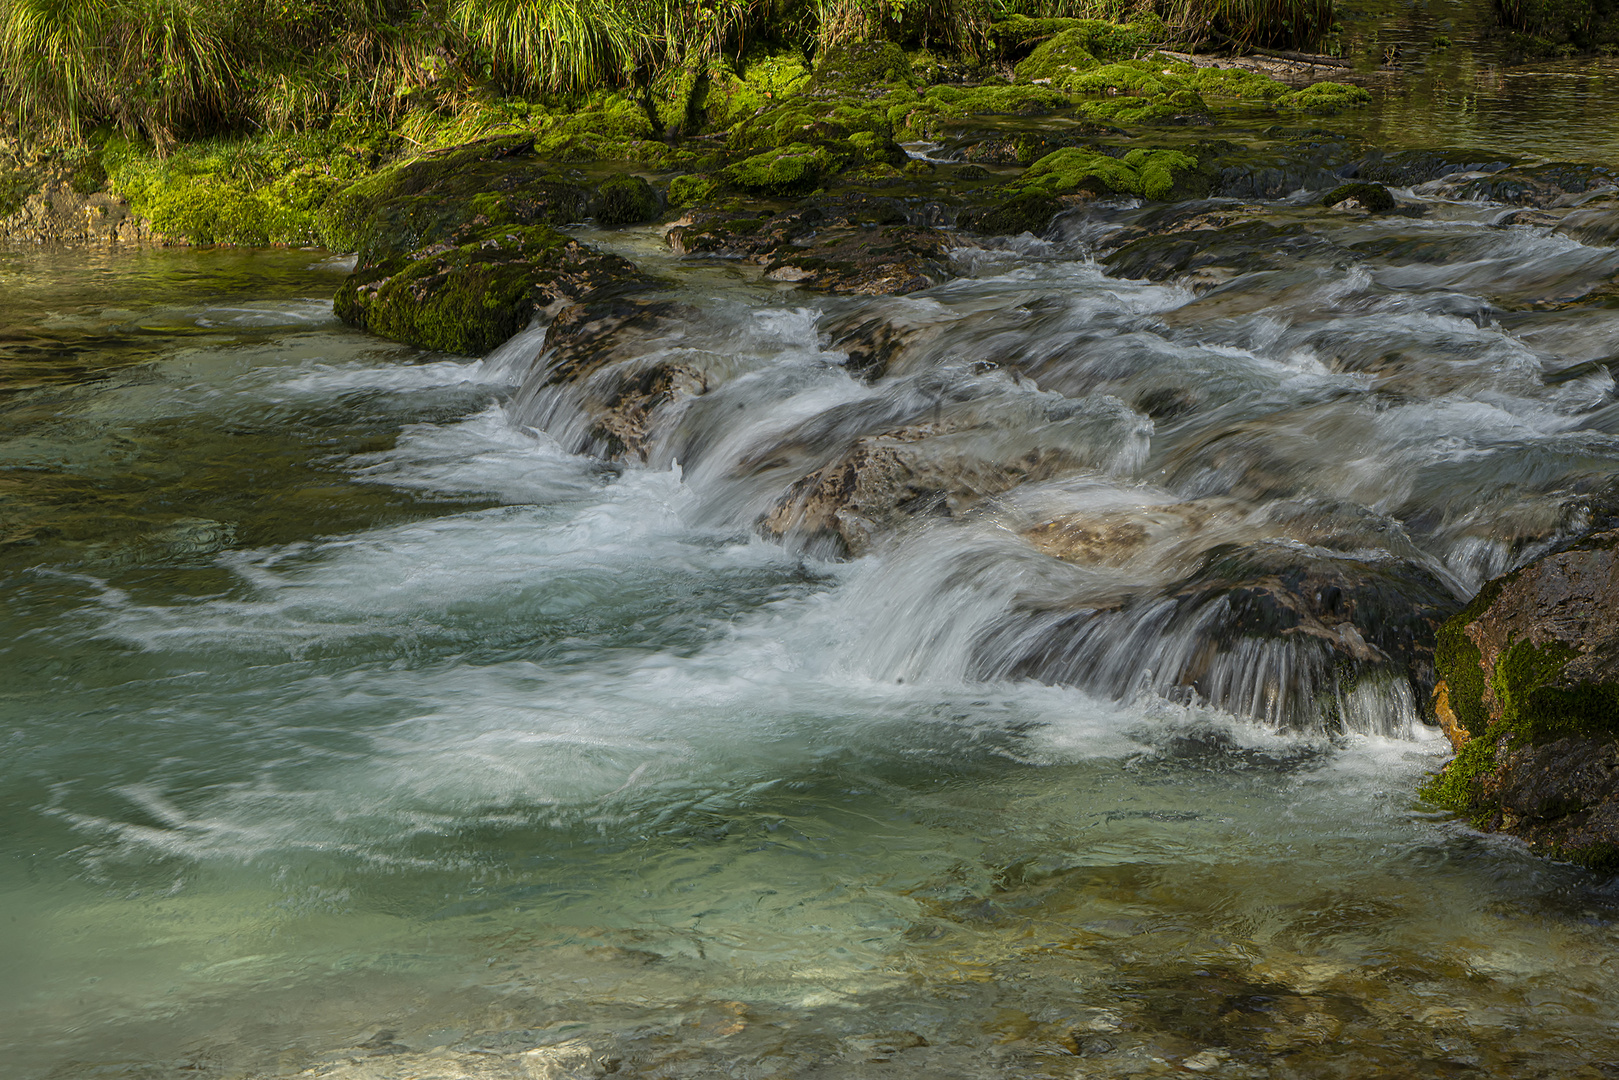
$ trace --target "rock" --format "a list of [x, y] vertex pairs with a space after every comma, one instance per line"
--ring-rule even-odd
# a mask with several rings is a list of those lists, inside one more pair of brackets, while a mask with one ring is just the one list
[[1440, 698], [1450, 717], [1446, 728], [1458, 750], [1458, 756], [1422, 790], [1425, 797], [1470, 818], [1478, 826], [1523, 837], [1535, 850], [1601, 869], [1619, 868], [1619, 553], [1619, 531], [1598, 532], [1487, 584], [1470, 605], [1441, 628], [1436, 651]]
[[537, 311], [557, 303], [644, 288], [650, 283], [633, 264], [619, 256], [603, 253], [544, 225], [486, 227], [420, 249], [360, 266], [345, 281], [334, 300], [334, 311], [348, 324], [406, 343], [466, 355], [483, 355], [527, 325]]
[[869, 551], [881, 537], [917, 518], [958, 516], [982, 500], [1026, 482], [1047, 478], [1076, 463], [1060, 450], [1021, 446], [1005, 456], [986, 456], [985, 447], [972, 437], [971, 425], [946, 421], [916, 424], [861, 439], [837, 461], [796, 481], [757, 525], [762, 536], [841, 558], [859, 557]]
[[562, 391], [570, 395], [585, 420], [570, 439], [566, 432], [558, 433], [569, 451], [617, 461], [646, 459], [654, 424], [654, 413], [663, 406], [705, 393], [709, 388], [709, 375], [694, 364], [646, 357], [657, 352], [656, 344], [678, 336], [694, 315], [690, 308], [673, 302], [621, 296], [570, 305], [558, 312], [548, 327], [540, 354], [550, 356], [547, 364], [524, 380], [513, 406], [518, 416], [532, 413], [539, 398]]
[[656, 194], [644, 178], [627, 174], [616, 174], [603, 182], [597, 190], [593, 203], [594, 213], [599, 224], [610, 227], [648, 222], [659, 217], [663, 209]]
[[771, 280], [801, 283], [833, 293], [877, 295], [907, 293], [939, 284], [952, 276], [947, 253], [959, 243], [948, 233], [933, 227], [911, 223], [905, 205], [896, 200], [867, 195], [848, 195], [807, 201], [790, 210], [761, 217], [742, 211], [710, 211], [694, 213], [668, 230], [668, 241], [679, 256], [740, 258], [763, 265]]
[[1394, 209], [1396, 204], [1392, 194], [1379, 183], [1352, 182], [1338, 186], [1324, 196], [1320, 202], [1325, 208], [1344, 210], [1360, 210], [1371, 213], [1383, 213]]
[[[484, 354], [528, 324], [538, 310], [591, 296], [643, 289], [650, 283], [629, 260], [595, 250], [550, 227], [552, 222], [582, 219], [591, 199], [583, 184], [534, 159], [532, 138], [503, 138], [475, 143], [392, 167], [336, 196], [324, 211], [334, 228], [350, 238], [359, 254], [358, 264], [333, 300], [336, 313], [349, 324], [409, 344], [468, 355]], [[629, 214], [638, 195], [656, 200], [642, 179], [626, 177], [607, 197]]]
[[[1267, 724], [1334, 727], [1346, 724], [1345, 704], [1363, 685], [1390, 698], [1386, 720], [1396, 726], [1433, 687], [1433, 634], [1455, 603], [1444, 583], [1415, 559], [1392, 557], [1376, 561], [1297, 552], [1289, 544], [1216, 543], [1202, 554], [1196, 572], [1159, 590], [1122, 596], [1110, 607], [1087, 596], [1070, 615], [1047, 605], [1009, 613], [981, 650], [988, 675], [1078, 685], [1122, 699], [1139, 690], [1144, 671], [1160, 693], [1193, 690], [1202, 702]], [[1222, 504], [1216, 501], [1037, 522], [1023, 534], [1040, 552], [1080, 565], [1126, 566], [1172, 536], [1193, 558], [1202, 533], [1216, 541], [1222, 529]]]
[[1491, 172], [1486, 175], [1452, 174], [1433, 182], [1432, 191], [1445, 197], [1461, 200], [1484, 200], [1540, 208], [1569, 205], [1575, 197], [1619, 185], [1619, 170], [1603, 165], [1552, 163], [1538, 166], [1515, 166]]
[[1603, 200], [1589, 206], [1584, 206], [1569, 213], [1558, 222], [1554, 231], [1586, 245], [1608, 247], [1619, 246], [1619, 201]]

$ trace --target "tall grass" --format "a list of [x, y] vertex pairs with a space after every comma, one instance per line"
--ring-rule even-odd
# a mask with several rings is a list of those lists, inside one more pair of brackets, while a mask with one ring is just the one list
[[887, 39], [974, 61], [989, 54], [991, 23], [1013, 14], [1124, 19], [1153, 13], [1183, 40], [1226, 38], [1244, 44], [1312, 48], [1331, 25], [1331, 0], [0, 0], [0, 100], [27, 134], [75, 139], [90, 127], [111, 126], [164, 147], [179, 139], [239, 131], [300, 131], [323, 128], [336, 117], [391, 124], [410, 110], [457, 111], [460, 102], [512, 95], [575, 94], [605, 87], [646, 89], [663, 74], [696, 71], [722, 51], [740, 56], [751, 43], [797, 46], [812, 53], [855, 40]]

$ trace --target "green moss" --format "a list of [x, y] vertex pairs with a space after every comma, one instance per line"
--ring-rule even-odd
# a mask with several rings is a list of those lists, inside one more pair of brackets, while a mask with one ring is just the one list
[[668, 191], [668, 199], [671, 206], [678, 207], [687, 207], [707, 200], [721, 187], [720, 183], [709, 175], [699, 173], [675, 177], [670, 183]]
[[1067, 80], [1065, 88], [1085, 98], [1078, 102], [1079, 111], [1092, 120], [1116, 123], [1139, 123], [1207, 112], [1208, 106], [1181, 75], [1196, 69], [1169, 61], [1130, 60], [1113, 63], [1075, 74]]
[[1061, 195], [1082, 192], [1097, 194], [1130, 194], [1158, 201], [1207, 193], [1207, 181], [1200, 178], [1197, 159], [1179, 151], [1135, 149], [1118, 159], [1096, 151], [1070, 147], [1054, 151], [1035, 162], [1019, 179], [1007, 187], [1020, 194]]
[[1418, 788], [1420, 798], [1469, 819], [1476, 825], [1482, 825], [1490, 812], [1482, 803], [1482, 784], [1497, 768], [1497, 750], [1495, 740], [1476, 738], [1467, 743], [1443, 771], [1432, 776]]
[[1371, 94], [1363, 88], [1332, 82], [1320, 82], [1283, 95], [1275, 101], [1279, 107], [1295, 109], [1313, 113], [1328, 114], [1348, 108], [1361, 107], [1371, 102]]
[[609, 178], [598, 187], [594, 202], [595, 216], [599, 224], [609, 227], [647, 222], [660, 216], [662, 208], [657, 196], [645, 179], [627, 174], [618, 174]]
[[101, 162], [113, 190], [128, 200], [133, 212], [149, 220], [156, 232], [197, 244], [308, 244], [322, 241], [319, 214], [333, 195], [369, 171], [369, 150], [344, 144], [335, 132], [314, 136], [289, 136], [203, 141], [184, 145], [166, 158], [159, 158], [150, 148], [127, 139], [111, 139], [102, 147]]
[[803, 193], [814, 189], [841, 164], [826, 148], [799, 142], [752, 156], [724, 170], [721, 175], [726, 182], [740, 188], [767, 194], [784, 195]]
[[1071, 106], [1071, 99], [1065, 94], [1044, 86], [1020, 85], [990, 85], [969, 88], [948, 86], [930, 88], [923, 96], [895, 95], [889, 102], [888, 117], [895, 131], [907, 137], [920, 138], [934, 137], [941, 133], [950, 121], [981, 115], [1041, 115]]
[[1263, 74], [1239, 68], [1199, 68], [1185, 76], [1185, 83], [1203, 97], [1273, 102], [1289, 94], [1289, 88], [1284, 84]]
[[1045, 83], [1065, 90], [1076, 75], [1099, 66], [1099, 62], [1089, 49], [1094, 35], [1077, 26], [1059, 33], [1042, 43], [1032, 54], [1017, 65], [1015, 71], [1017, 81], [1024, 83]]
[[11, 169], [0, 172], [0, 217], [8, 217], [17, 212], [28, 198], [40, 189], [40, 180], [31, 170]]
[[914, 84], [914, 76], [907, 58], [899, 46], [889, 42], [856, 42], [832, 47], [817, 59], [814, 72], [806, 88], [809, 93], [871, 94], [880, 92], [884, 87], [897, 84], [908, 87]]
[[744, 56], [740, 72], [723, 60], [710, 65], [700, 104], [706, 128], [725, 129], [763, 109], [770, 108], [803, 89], [810, 77], [810, 71], [801, 54], [795, 50], [771, 52], [757, 49]]
[[355, 275], [348, 279], [333, 303], [337, 314], [346, 321], [385, 337], [464, 355], [483, 355], [521, 329], [533, 315], [535, 263], [567, 244], [570, 238], [545, 225], [486, 229], [458, 247], [420, 259], [398, 256], [375, 267], [369, 276], [382, 284], [368, 291]]
[[1440, 626], [1436, 636], [1435, 655], [1436, 675], [1446, 684], [1450, 707], [1470, 736], [1482, 736], [1490, 722], [1488, 709], [1484, 702], [1486, 684], [1481, 652], [1466, 633], [1466, 628], [1492, 605], [1507, 582], [1511, 580], [1510, 576], [1488, 582], [1465, 608]]
[[1375, 183], [1353, 182], [1340, 185], [1324, 196], [1321, 201], [1323, 206], [1332, 207], [1349, 200], [1355, 200], [1365, 209], [1374, 213], [1383, 213], [1394, 209], [1396, 205], [1394, 197], [1384, 186]]
[[1037, 18], [1016, 15], [990, 25], [988, 33], [1009, 54], [1016, 55], [1039, 43], [1046, 43], [1059, 36], [1073, 34], [1087, 52], [1097, 57], [1118, 58], [1134, 57], [1153, 42], [1163, 41], [1166, 37], [1164, 23], [1154, 15], [1144, 15], [1124, 25], [1094, 19], [1054, 18]]

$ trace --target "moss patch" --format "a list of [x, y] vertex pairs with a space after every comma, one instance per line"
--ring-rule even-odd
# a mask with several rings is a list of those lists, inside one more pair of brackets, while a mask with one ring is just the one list
[[645, 179], [627, 174], [619, 174], [609, 178], [598, 187], [594, 202], [594, 213], [599, 224], [611, 227], [652, 221], [661, 215], [662, 208], [657, 196]]
[[812, 191], [841, 164], [826, 148], [799, 142], [752, 156], [724, 170], [721, 175], [726, 182], [740, 188], [767, 194], [786, 195]]
[[1208, 181], [1199, 173], [1197, 159], [1179, 151], [1135, 149], [1118, 159], [1096, 151], [1065, 147], [1043, 157], [1007, 188], [1019, 194], [1038, 194], [1050, 196], [1087, 192], [1094, 194], [1129, 194], [1155, 200], [1190, 197], [1208, 192]]
[[369, 173], [378, 155], [373, 145], [361, 140], [345, 141], [339, 131], [313, 135], [215, 140], [186, 144], [166, 158], [159, 158], [150, 147], [125, 139], [110, 139], [99, 158], [112, 190], [127, 199], [133, 212], [149, 220], [156, 232], [190, 243], [252, 245], [322, 243], [326, 238], [318, 215], [334, 194]]
[[686, 207], [708, 200], [720, 187], [721, 183], [710, 175], [698, 173], [675, 177], [670, 183], [668, 191], [668, 199], [671, 206], [678, 207]]
[[1276, 104], [1280, 107], [1321, 114], [1330, 114], [1349, 108], [1361, 107], [1370, 103], [1372, 94], [1364, 88], [1332, 82], [1320, 82], [1286, 94], [1276, 99]]

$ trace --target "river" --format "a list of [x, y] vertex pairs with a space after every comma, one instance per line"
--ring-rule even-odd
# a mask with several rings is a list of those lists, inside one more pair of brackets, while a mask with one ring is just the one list
[[[638, 351], [700, 367], [713, 389], [659, 418], [644, 466], [583, 456], [577, 403], [536, 381], [537, 328], [482, 360], [421, 353], [346, 329], [330, 313], [344, 261], [313, 250], [0, 253], [0, 539], [0, 1046], [15, 1078], [703, 1076], [1609, 1076], [1619, 1069], [1619, 898], [1611, 883], [1431, 813], [1413, 791], [1448, 753], [1404, 682], [1375, 665], [1350, 680], [1304, 637], [1232, 635], [1217, 597], [1232, 575], [1322, 573], [1388, 595], [1454, 605], [1568, 524], [1568, 492], [1598, 485], [1619, 463], [1609, 357], [1619, 311], [1558, 303], [1619, 273], [1619, 254], [1418, 190], [1399, 192], [1423, 217], [1328, 217], [1304, 195], [1265, 206], [1266, 223], [1310, 222], [1318, 243], [1215, 281], [1136, 280], [1095, 262], [1096, 245], [1155, 211], [1122, 203], [1068, 220], [1060, 234], [963, 247], [954, 282], [907, 298], [821, 298], [734, 263], [675, 260], [654, 228], [591, 235], [675, 282], [676, 328]], [[943, 469], [1017, 450], [1032, 430], [1061, 460], [1000, 496], [918, 519], [849, 560], [812, 535], [765, 541], [756, 527], [792, 479], [897, 426], [931, 424]], [[882, 379], [851, 379], [831, 332], [875, 318], [909, 335]], [[1174, 585], [1211, 566], [1208, 595]]]

